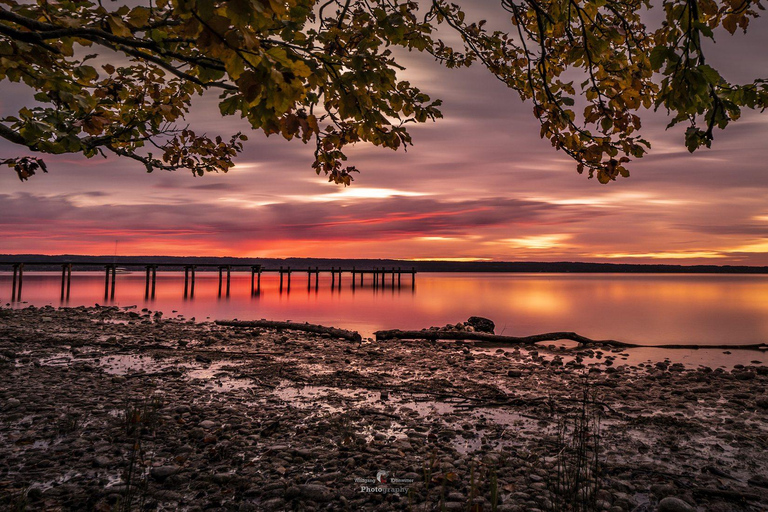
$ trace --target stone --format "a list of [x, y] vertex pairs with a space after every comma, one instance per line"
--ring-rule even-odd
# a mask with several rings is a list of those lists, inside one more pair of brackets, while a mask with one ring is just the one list
[[260, 504], [262, 508], [261, 510], [270, 511], [283, 510], [285, 507], [285, 502], [282, 498], [276, 497], [278, 498], [273, 498], [265, 501]]
[[[296, 489], [299, 497], [318, 502], [327, 502], [333, 500], [334, 494], [327, 486], [318, 484], [306, 484], [302, 485], [298, 485]], [[286, 494], [288, 494], [287, 490]]]
[[657, 508], [657, 512], [694, 512], [697, 510], [686, 502], [678, 498], [674, 497], [666, 497], [660, 501]]
[[[655, 484], [651, 486], [651, 492], [660, 500], [665, 497], [670, 496], [678, 492], [677, 487], [669, 483], [662, 484]], [[637, 450], [642, 453], [648, 451], [647, 446], [643, 445], [646, 450]]]
[[11, 398], [7, 400], [5, 409], [12, 409], [20, 406], [21, 404], [20, 400], [16, 398]]
[[205, 429], [210, 429], [214, 427], [216, 423], [210, 420], [205, 420], [201, 422], [200, 421], [199, 426]]
[[759, 475], [754, 475], [748, 480], [748, 484], [754, 486], [760, 487], [768, 489], [768, 480], [765, 476]]
[[174, 465], [163, 466], [155, 467], [150, 470], [150, 476], [155, 480], [159, 482], [163, 482], [169, 477], [175, 474], [179, 471], [179, 467]]
[[473, 327], [474, 331], [489, 333], [493, 334], [495, 329], [495, 323], [489, 319], [481, 317], [473, 316], [467, 320], [467, 324]]
[[211, 481], [219, 485], [224, 485], [231, 481], [234, 475], [231, 473], [217, 473], [211, 476]]
[[93, 462], [93, 466], [101, 468], [106, 467], [110, 465], [110, 459], [104, 456], [96, 456]]

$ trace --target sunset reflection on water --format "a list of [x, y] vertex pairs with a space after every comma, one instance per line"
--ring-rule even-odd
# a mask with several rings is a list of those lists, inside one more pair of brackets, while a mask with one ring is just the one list
[[[184, 275], [178, 272], [158, 272], [155, 299], [145, 300], [144, 270], [117, 275], [115, 300], [104, 300], [104, 274], [100, 272], [73, 272], [70, 300], [60, 301], [60, 273], [25, 272], [21, 304], [71, 306], [100, 304], [133, 305], [198, 319], [267, 319], [305, 321], [359, 330], [366, 337], [376, 330], [396, 328], [412, 329], [460, 322], [475, 314], [495, 320], [497, 334], [524, 335], [552, 331], [575, 331], [592, 338], [608, 338], [642, 344], [740, 344], [768, 342], [768, 275], [582, 274], [509, 274], [429, 273], [417, 274], [415, 288], [411, 288], [410, 275], [403, 275], [401, 288], [386, 286], [372, 289], [370, 276], [365, 277], [365, 286], [352, 289], [350, 274], [344, 274], [341, 289], [331, 289], [330, 275], [321, 275], [318, 290], [313, 275], [309, 290], [306, 271], [293, 273], [290, 291], [285, 285], [281, 293], [277, 274], [263, 274], [261, 282], [261, 293], [252, 297], [250, 293], [250, 273], [232, 272], [231, 295], [218, 297], [218, 277], [216, 272], [198, 272], [194, 299], [184, 298]], [[4, 272], [0, 277], [0, 300], [10, 302], [11, 276]]]

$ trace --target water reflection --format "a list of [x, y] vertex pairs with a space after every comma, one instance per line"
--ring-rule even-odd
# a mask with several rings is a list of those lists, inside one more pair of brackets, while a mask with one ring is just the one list
[[[494, 274], [418, 274], [412, 287], [410, 273], [402, 276], [399, 288], [388, 272], [385, 279], [367, 274], [353, 282], [348, 272], [341, 276], [304, 270], [281, 276], [275, 273], [256, 274], [232, 270], [228, 287], [224, 268], [220, 288], [219, 273], [197, 271], [193, 293], [189, 293], [191, 282], [184, 272], [158, 272], [148, 294], [144, 270], [109, 275], [110, 292], [105, 303], [124, 306], [132, 305], [199, 318], [262, 318], [314, 322], [358, 330], [366, 337], [376, 330], [394, 328], [413, 329], [462, 321], [473, 314], [493, 319], [500, 334], [523, 335], [552, 331], [575, 331], [592, 338], [609, 338], [644, 344], [748, 344], [768, 341], [768, 276], [756, 275]], [[105, 283], [104, 272], [73, 272], [68, 292], [61, 298], [61, 276], [54, 273], [24, 272], [23, 301], [36, 305], [91, 305], [104, 299]], [[10, 303], [12, 274], [0, 274], [0, 299]]]

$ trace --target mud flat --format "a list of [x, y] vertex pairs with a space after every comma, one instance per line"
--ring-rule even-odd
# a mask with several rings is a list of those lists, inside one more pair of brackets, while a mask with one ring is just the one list
[[128, 308], [102, 307], [61, 309], [0, 309], [0, 510], [265, 510], [411, 510], [534, 511], [538, 510], [681, 511], [768, 510], [768, 355], [757, 351], [751, 364], [719, 369], [657, 361], [630, 364], [628, 352], [548, 347], [489, 350], [461, 342], [356, 342], [300, 331], [220, 326]]

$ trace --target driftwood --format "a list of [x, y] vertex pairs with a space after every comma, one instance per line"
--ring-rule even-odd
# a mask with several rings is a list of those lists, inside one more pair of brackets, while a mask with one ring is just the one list
[[225, 326], [247, 328], [258, 327], [262, 328], [294, 330], [319, 334], [325, 334], [351, 341], [360, 342], [362, 338], [359, 332], [342, 329], [313, 324], [279, 321], [260, 320], [254, 321], [239, 321], [234, 320], [230, 321], [215, 321], [216, 325]]
[[621, 348], [636, 348], [641, 347], [675, 349], [731, 349], [768, 350], [768, 345], [764, 344], [732, 345], [655, 345], [635, 344], [612, 340], [594, 340], [574, 332], [553, 332], [521, 337], [497, 335], [488, 333], [447, 330], [404, 331], [395, 329], [374, 332], [377, 341], [392, 340], [456, 340], [479, 341], [475, 346], [493, 346], [533, 344], [544, 341], [572, 340], [582, 345], [595, 346], [603, 346]]

